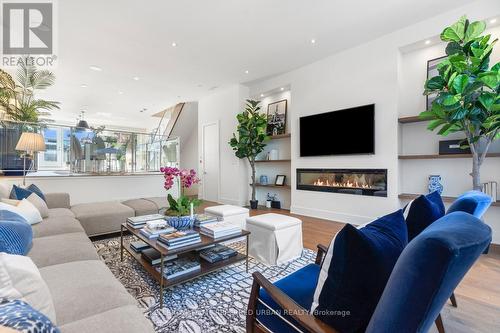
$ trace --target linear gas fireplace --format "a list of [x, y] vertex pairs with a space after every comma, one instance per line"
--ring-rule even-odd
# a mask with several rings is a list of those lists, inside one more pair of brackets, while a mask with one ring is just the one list
[[387, 169], [297, 169], [297, 190], [303, 190], [329, 192], [350, 194], [370, 196], [376, 196], [387, 197]]

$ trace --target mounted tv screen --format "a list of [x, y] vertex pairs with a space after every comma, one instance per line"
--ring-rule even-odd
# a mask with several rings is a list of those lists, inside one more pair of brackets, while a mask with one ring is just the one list
[[363, 106], [336, 111], [307, 116], [300, 118], [300, 156], [304, 157], [311, 156], [334, 155], [367, 154], [374, 154], [374, 148], [375, 144], [374, 139], [374, 116], [375, 104]]

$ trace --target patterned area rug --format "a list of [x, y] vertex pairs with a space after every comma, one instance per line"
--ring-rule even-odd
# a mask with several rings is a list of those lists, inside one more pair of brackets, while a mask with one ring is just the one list
[[[167, 289], [165, 293], [163, 310], [159, 308], [159, 284], [131, 257], [124, 250], [124, 261], [120, 262], [120, 238], [118, 237], [93, 242], [101, 258], [131, 294], [138, 300], [139, 304], [144, 310], [144, 315], [153, 322], [156, 332], [188, 332], [192, 333], [225, 332], [245, 333], [246, 308], [253, 280], [251, 274], [257, 270], [272, 282], [280, 279], [308, 264], [314, 262], [315, 252], [304, 248], [302, 257], [286, 264], [272, 267], [268, 267], [250, 258], [249, 263], [249, 273], [245, 272], [245, 262], [240, 262], [204, 276]], [[244, 249], [244, 243], [235, 243], [231, 245], [238, 250]], [[131, 241], [133, 236], [128, 236], [126, 241]]]

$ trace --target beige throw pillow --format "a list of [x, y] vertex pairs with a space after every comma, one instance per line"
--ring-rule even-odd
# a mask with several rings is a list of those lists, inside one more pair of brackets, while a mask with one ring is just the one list
[[10, 197], [10, 193], [12, 186], [4, 182], [0, 182], [0, 199], [7, 199]]
[[4, 253], [0, 253], [0, 299], [4, 298], [9, 300], [20, 299], [30, 304], [33, 308], [47, 316], [56, 325], [56, 317], [55, 310], [51, 294], [46, 283], [42, 278], [38, 269], [30, 258], [26, 256], [8, 254]]
[[0, 201], [0, 209], [4, 209], [15, 213], [22, 216], [30, 225], [38, 223], [43, 220], [41, 215], [37, 208], [30, 202], [26, 199], [22, 199], [17, 205], [18, 206], [8, 204]]
[[42, 218], [47, 218], [49, 215], [49, 209], [45, 201], [39, 197], [36, 193], [33, 193], [29, 196], [28, 196], [27, 200], [35, 206], [38, 210]]

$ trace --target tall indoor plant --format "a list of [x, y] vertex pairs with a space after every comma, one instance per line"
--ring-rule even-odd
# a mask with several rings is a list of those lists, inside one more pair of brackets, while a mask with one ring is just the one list
[[441, 40], [447, 42], [446, 52], [447, 56], [438, 66], [438, 75], [426, 81], [424, 95], [437, 94], [430, 110], [421, 113], [420, 118], [431, 121], [428, 126], [429, 130], [439, 129], [438, 134], [445, 136], [454, 132], [462, 132], [466, 135], [463, 144], [464, 148], [469, 147], [472, 154], [472, 171], [473, 189], [481, 190], [480, 168], [485, 159], [491, 142], [500, 138], [500, 62], [490, 67], [490, 56], [497, 39], [491, 41], [491, 35], [482, 35], [487, 25], [483, 22], [470, 22], [464, 15], [455, 23], [449, 27], [445, 28], [441, 34]]
[[256, 182], [255, 159], [257, 155], [263, 151], [266, 145], [265, 143], [268, 139], [266, 132], [267, 119], [264, 114], [259, 113], [260, 107], [258, 101], [248, 99], [246, 102], [245, 110], [241, 113], [237, 115], [238, 124], [237, 128], [238, 136], [234, 133], [229, 143], [235, 152], [236, 156], [241, 159], [246, 158], [251, 166], [251, 180], [252, 192], [250, 204], [252, 209], [256, 209], [258, 204], [255, 193], [256, 191]]

